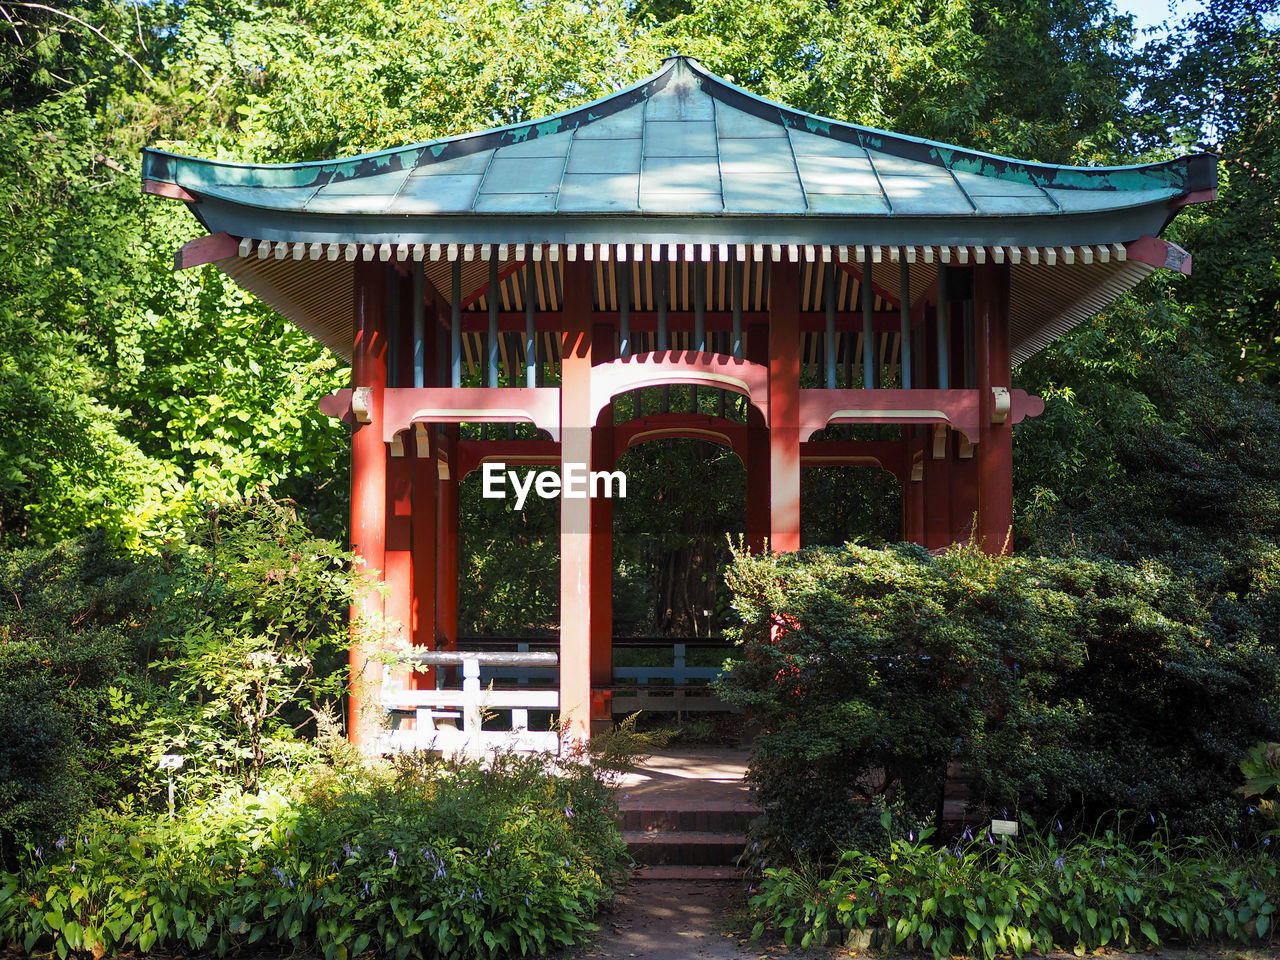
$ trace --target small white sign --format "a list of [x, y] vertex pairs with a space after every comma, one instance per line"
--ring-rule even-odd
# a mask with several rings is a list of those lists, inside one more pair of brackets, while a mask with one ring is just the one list
[[159, 769], [164, 770], [171, 770], [180, 768], [184, 765], [185, 759], [182, 755], [176, 754], [166, 754], [161, 756], [159, 763]]
[[1019, 829], [1018, 821], [995, 819], [991, 820], [991, 833], [995, 836], [1017, 836]]

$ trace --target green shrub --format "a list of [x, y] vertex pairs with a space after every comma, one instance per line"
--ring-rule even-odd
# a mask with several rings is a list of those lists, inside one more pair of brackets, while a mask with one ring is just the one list
[[770, 925], [783, 931], [787, 944], [821, 942], [830, 931], [887, 929], [889, 943], [931, 951], [935, 957], [1039, 953], [1071, 949], [1077, 956], [1101, 948], [1148, 949], [1172, 942], [1265, 945], [1274, 941], [1274, 916], [1280, 899], [1280, 869], [1268, 851], [1240, 855], [1205, 840], [1172, 841], [1163, 829], [1145, 840], [1127, 840], [1114, 828], [1068, 842], [1053, 833], [1026, 832], [1006, 849], [989, 836], [958, 841], [953, 847], [940, 849], [929, 842], [931, 830], [908, 838], [895, 837], [884, 854], [846, 851], [829, 874], [814, 866], [767, 868], [750, 905], [759, 918], [754, 936]]
[[741, 624], [736, 631], [740, 659], [719, 689], [761, 722], [748, 773], [766, 817], [756, 828], [761, 860], [778, 863], [795, 854], [823, 858], [838, 849], [871, 849], [884, 841], [879, 812], [889, 809], [918, 824], [938, 811], [948, 764], [959, 761], [968, 769], [976, 814], [1014, 810], [1090, 823], [1107, 810], [1164, 811], [1178, 830], [1196, 833], [1236, 829], [1242, 822], [1239, 761], [1249, 747], [1280, 732], [1280, 665], [1275, 642], [1243, 602], [1225, 597], [1206, 603], [1189, 583], [1154, 565], [1134, 566], [1077, 557], [993, 559], [960, 547], [937, 558], [908, 545], [875, 550], [850, 545], [789, 555], [737, 556], [728, 574]]
[[11, 551], [0, 558], [0, 861], [11, 855], [17, 833], [68, 830], [91, 805], [110, 803], [135, 793], [148, 775], [135, 739], [142, 722], [142, 707], [153, 695], [144, 669], [164, 627], [154, 608], [165, 587], [166, 570], [158, 560], [122, 558], [98, 531], [78, 541], [51, 548]]
[[0, 875], [0, 942], [68, 957], [71, 952], [198, 951], [218, 954], [277, 947], [313, 952], [342, 960], [369, 951], [399, 960], [410, 957], [523, 955], [570, 944], [591, 928], [590, 914], [610, 896], [627, 856], [614, 824], [611, 792], [583, 766], [552, 776], [536, 758], [497, 757], [489, 769], [466, 763], [403, 764], [396, 776], [379, 779], [328, 774], [299, 795], [227, 793], [219, 802], [189, 807], [176, 818], [100, 815], [86, 821], [82, 832], [39, 847], [28, 845], [18, 872]]

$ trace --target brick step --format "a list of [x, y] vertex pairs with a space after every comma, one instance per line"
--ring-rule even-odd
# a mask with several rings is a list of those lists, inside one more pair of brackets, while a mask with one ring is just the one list
[[639, 863], [655, 865], [710, 866], [732, 866], [746, 845], [746, 834], [704, 831], [633, 831], [623, 830], [623, 837], [633, 858]]
[[743, 876], [742, 871], [735, 867], [727, 866], [663, 864], [638, 864], [631, 870], [630, 879], [634, 881], [701, 881], [732, 882], [741, 880]]
[[697, 810], [652, 808], [632, 808], [621, 810], [619, 817], [620, 828], [626, 831], [690, 831], [736, 833], [744, 832], [752, 819], [760, 814], [758, 809], [740, 804], [728, 804], [721, 806], [705, 807]]

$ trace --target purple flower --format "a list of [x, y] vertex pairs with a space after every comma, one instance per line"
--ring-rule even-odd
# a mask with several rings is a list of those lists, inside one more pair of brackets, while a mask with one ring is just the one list
[[65, 850], [67, 840], [66, 836], [60, 836], [55, 842], [55, 847], [60, 851]]
[[967, 841], [973, 841], [974, 837], [970, 827], [966, 826], [962, 836], [963, 839]]
[[571, 806], [566, 806], [564, 809], [565, 816], [568, 818], [572, 818], [575, 814]]
[[370, 886], [368, 881], [365, 881], [363, 888], [363, 892], [362, 897], [367, 897], [370, 892]]
[[278, 867], [273, 867], [272, 871], [282, 886], [292, 888], [295, 884], [288, 875]]
[[1057, 832], [1062, 832], [1063, 827], [1060, 820], [1056, 820], [1056, 828]]
[[1065, 860], [1063, 855], [1059, 855], [1054, 862], [1054, 866], [1059, 872], [1063, 872], [1065, 867]]
[[909, 842], [914, 842], [914, 831], [909, 831], [909, 837], [908, 835]]
[[395, 849], [392, 848], [387, 851], [388, 858], [391, 860], [393, 868], [398, 867], [398, 855]]
[[34, 852], [35, 857], [43, 862], [44, 850], [43, 846], [37, 846]]
[[1153, 813], [1149, 813], [1149, 818], [1151, 823], [1154, 824], [1155, 822], [1155, 818]]

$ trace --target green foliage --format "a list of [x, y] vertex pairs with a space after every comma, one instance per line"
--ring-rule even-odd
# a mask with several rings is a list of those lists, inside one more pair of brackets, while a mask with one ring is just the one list
[[872, 849], [884, 839], [878, 820], [883, 809], [921, 823], [936, 811], [949, 763], [961, 761], [974, 779], [971, 791], [979, 811], [1014, 809], [1089, 821], [1111, 808], [1166, 813], [1179, 831], [1227, 831], [1241, 826], [1237, 763], [1251, 744], [1280, 730], [1280, 681], [1276, 637], [1239, 601], [1201, 599], [1193, 584], [1151, 563], [1137, 567], [1080, 557], [995, 559], [961, 547], [936, 558], [909, 546], [876, 550], [852, 546], [780, 556], [737, 555], [727, 577], [743, 624], [734, 632], [741, 652], [720, 692], [759, 720], [764, 729], [754, 743], [749, 775], [766, 816], [757, 831], [761, 858], [775, 862], [796, 854], [821, 858], [842, 847]]
[[[1280, 744], [1261, 742], [1253, 746], [1241, 760], [1240, 768], [1245, 780], [1242, 790], [1245, 796], [1257, 804], [1257, 809], [1276, 826], [1280, 828], [1280, 809], [1277, 805], [1277, 798], [1280, 794]], [[1272, 828], [1270, 836], [1280, 835], [1280, 829]]]
[[[188, 607], [183, 628], [163, 648], [171, 698], [167, 712], [152, 725], [150, 735], [176, 749], [190, 749], [204, 772], [221, 771], [249, 791], [256, 789], [267, 766], [288, 764], [314, 756], [300, 734], [312, 724], [314, 713], [340, 696], [344, 688], [340, 654], [353, 641], [346, 613], [366, 587], [349, 553], [311, 534], [288, 504], [261, 498], [212, 508], [189, 536], [193, 565], [201, 580], [186, 584], [177, 600]], [[377, 628], [374, 624], [359, 624], [361, 632]]]
[[0, 555], [0, 707], [0, 862], [12, 856], [15, 834], [69, 830], [89, 807], [114, 803], [147, 785], [147, 774], [137, 741], [148, 706], [156, 696], [144, 668], [165, 628], [166, 615], [154, 609], [164, 589], [165, 572], [159, 561], [124, 559], [98, 534], [56, 548], [15, 551]]
[[15, 835], [43, 837], [72, 829], [89, 807], [148, 806], [163, 789], [155, 763], [163, 752], [184, 750], [188, 761], [178, 779], [185, 792], [201, 793], [229, 780], [251, 790], [267, 770], [314, 761], [313, 712], [340, 696], [344, 676], [348, 605], [363, 585], [351, 568], [349, 555], [332, 542], [313, 537], [289, 505], [259, 498], [210, 508], [184, 541], [161, 556], [127, 554], [110, 544], [102, 530], [56, 548], [13, 551], [0, 556], [0, 734], [0, 856], [9, 856]]
[[940, 849], [929, 841], [931, 832], [894, 838], [883, 855], [847, 850], [829, 874], [811, 865], [802, 869], [768, 868], [750, 905], [759, 918], [754, 935], [758, 936], [767, 924], [783, 931], [787, 944], [819, 942], [830, 931], [885, 929], [887, 945], [931, 952], [934, 957], [1015, 955], [1068, 950], [1079, 956], [1103, 948], [1135, 950], [1157, 948], [1174, 943], [1212, 943], [1267, 946], [1275, 939], [1274, 920], [1280, 897], [1280, 871], [1269, 853], [1238, 854], [1203, 839], [1172, 840], [1164, 829], [1148, 839], [1133, 840], [1116, 827], [1074, 839], [1038, 831], [1026, 820], [1022, 835], [1007, 847], [997, 846], [991, 836], [965, 839]]
[[186, 809], [178, 818], [99, 816], [84, 825], [83, 832], [37, 847], [28, 844], [17, 871], [0, 874], [0, 941], [66, 958], [71, 952], [194, 951], [219, 955], [272, 948], [300, 949], [333, 960], [371, 952], [378, 957], [519, 956], [571, 945], [592, 928], [589, 918], [620, 878], [626, 850], [613, 824], [611, 793], [581, 766], [554, 776], [536, 759], [505, 756], [484, 769], [475, 763], [404, 765], [394, 777], [322, 776], [301, 795], [231, 795]]

